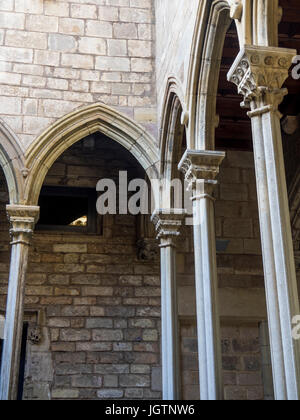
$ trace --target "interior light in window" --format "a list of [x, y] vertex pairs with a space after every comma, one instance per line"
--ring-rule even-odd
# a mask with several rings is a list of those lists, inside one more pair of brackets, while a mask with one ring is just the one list
[[87, 216], [83, 216], [79, 218], [74, 221], [75, 222], [70, 223], [70, 226], [87, 226], [88, 222], [88, 218]]

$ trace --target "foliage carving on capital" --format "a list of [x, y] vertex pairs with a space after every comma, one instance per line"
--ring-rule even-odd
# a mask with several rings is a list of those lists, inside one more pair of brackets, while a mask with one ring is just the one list
[[246, 46], [241, 51], [228, 74], [228, 81], [234, 83], [238, 88], [238, 93], [244, 96], [244, 105], [249, 107], [249, 103], [260, 98], [264, 95], [270, 93], [276, 93], [278, 101], [277, 105], [281, 102], [286, 92], [281, 89], [289, 74], [289, 69], [296, 52], [292, 50], [279, 48], [265, 47]]
[[10, 235], [12, 240], [11, 244], [13, 245], [21, 243], [24, 244], [29, 245], [32, 237], [35, 225], [38, 221], [40, 208], [36, 206], [12, 205], [8, 205], [6, 208], [9, 221], [11, 226], [10, 231]]
[[225, 157], [225, 152], [187, 150], [184, 155], [179, 165], [179, 170], [185, 174], [185, 180], [187, 181], [189, 189], [195, 189], [199, 180], [209, 180], [214, 181], [217, 177], [219, 173], [219, 169], [221, 164]]

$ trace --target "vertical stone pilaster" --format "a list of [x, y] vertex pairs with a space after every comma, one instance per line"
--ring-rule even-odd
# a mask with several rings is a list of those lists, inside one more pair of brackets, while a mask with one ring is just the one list
[[242, 105], [251, 109], [248, 114], [251, 119], [252, 125], [254, 152], [263, 254], [271, 349], [275, 396], [276, 400], [298, 400], [300, 396], [300, 343], [294, 340], [292, 336], [292, 318], [299, 314], [299, 304], [296, 278], [286, 180], [282, 144], [282, 138], [280, 122], [281, 116], [277, 108], [287, 93], [282, 87], [288, 76], [288, 71], [296, 51], [270, 47], [262, 47], [246, 46], [240, 53], [228, 75], [228, 79], [238, 86], [238, 92], [244, 96], [244, 101]]
[[161, 292], [162, 300], [161, 304], [162, 316], [162, 368], [163, 390], [163, 400], [180, 400], [180, 384], [179, 349], [178, 313], [177, 292], [176, 267], [176, 255], [177, 241], [180, 235], [180, 232], [186, 213], [183, 209], [169, 209], [167, 210], [158, 210], [153, 214], [152, 219], [157, 231], [157, 237], [160, 241], [161, 257]]
[[187, 150], [180, 163], [179, 167], [185, 174], [189, 187], [193, 193], [193, 214], [194, 236], [195, 270], [197, 323], [198, 333], [199, 370], [200, 388], [200, 400], [219, 400], [223, 398], [222, 372], [221, 359], [220, 323], [218, 311], [218, 291], [214, 209], [213, 190], [217, 183], [216, 179], [221, 163], [225, 157], [225, 153], [210, 151], [193, 151]]
[[19, 369], [23, 323], [24, 300], [25, 290], [25, 281], [28, 259], [29, 248], [34, 228], [39, 216], [39, 207], [15, 205], [9, 205], [7, 208], [8, 217], [11, 225], [10, 233], [11, 237], [11, 261], [9, 279], [8, 293], [6, 314], [4, 336], [4, 342], [2, 358], [0, 389], [0, 400], [16, 400], [18, 388]]

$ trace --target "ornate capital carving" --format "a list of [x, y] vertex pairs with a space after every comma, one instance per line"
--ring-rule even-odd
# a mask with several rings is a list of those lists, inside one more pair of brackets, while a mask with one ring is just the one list
[[31, 240], [35, 225], [38, 220], [40, 208], [36, 206], [8, 205], [6, 208], [9, 221], [11, 226], [10, 233], [12, 241], [11, 244], [14, 245], [20, 243], [24, 244], [29, 245]]
[[203, 180], [210, 181], [210, 186], [217, 183], [215, 180], [219, 173], [219, 169], [221, 164], [225, 157], [225, 152], [205, 151], [187, 150], [184, 155], [179, 164], [179, 170], [185, 174], [185, 178], [188, 184], [188, 188], [193, 190], [198, 189], [199, 181]]
[[181, 227], [182, 229], [183, 222], [186, 216], [186, 210], [182, 209], [159, 209], [154, 212], [152, 216], [152, 222], [154, 223], [157, 233], [157, 239], [160, 239], [161, 243], [161, 247], [172, 246], [176, 246], [177, 239], [180, 235]]
[[241, 106], [249, 106], [249, 103], [258, 99], [264, 99], [263, 106], [271, 105], [277, 108], [287, 91], [281, 89], [288, 76], [289, 69], [293, 58], [296, 54], [294, 50], [271, 47], [251, 46], [246, 45], [240, 52], [228, 74], [228, 80], [237, 85], [238, 89], [238, 93], [244, 96], [244, 102]]

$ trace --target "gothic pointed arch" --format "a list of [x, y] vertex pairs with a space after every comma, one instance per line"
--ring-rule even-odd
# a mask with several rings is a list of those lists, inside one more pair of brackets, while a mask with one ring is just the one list
[[129, 151], [139, 162], [150, 179], [158, 178], [157, 166], [159, 162], [159, 154], [155, 144], [155, 139], [145, 131], [145, 129], [126, 116], [115, 110], [101, 103], [97, 103], [86, 107], [81, 108], [65, 116], [52, 125], [41, 135], [30, 146], [26, 153], [26, 166], [29, 170], [29, 174], [26, 182], [25, 195], [27, 204], [37, 205], [41, 188], [47, 173], [55, 161], [69, 148], [74, 144], [85, 137], [96, 132], [100, 132], [117, 142]]
[[216, 109], [216, 101], [221, 61], [226, 32], [231, 22], [230, 15], [230, 7], [227, 0], [216, 0], [212, 2], [201, 2], [199, 6], [192, 47], [188, 76], [187, 97], [187, 107], [189, 114], [189, 124], [188, 128], [191, 149], [214, 150], [215, 128], [217, 124]]
[[0, 118], [0, 164], [6, 178], [9, 194], [10, 204], [22, 204], [23, 200], [23, 196], [24, 152], [20, 142], [16, 135], [8, 125]]
[[215, 114], [217, 89], [220, 70], [220, 65], [226, 32], [230, 23], [234, 19], [238, 34], [241, 51], [248, 45], [278, 47], [278, 24], [281, 12], [278, 0], [207, 0], [199, 3], [191, 51], [186, 99], [190, 122], [188, 131], [192, 149], [214, 149], [215, 128], [218, 123], [218, 119]]
[[172, 207], [170, 184], [174, 179], [179, 177], [178, 164], [181, 158], [182, 154], [183, 139], [185, 134], [185, 106], [183, 100], [183, 93], [180, 84], [176, 78], [170, 77], [168, 80], [164, 103], [163, 115], [161, 127], [160, 148], [160, 175], [163, 182], [163, 187], [162, 191], [161, 202], [165, 208]]

